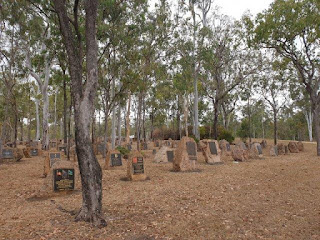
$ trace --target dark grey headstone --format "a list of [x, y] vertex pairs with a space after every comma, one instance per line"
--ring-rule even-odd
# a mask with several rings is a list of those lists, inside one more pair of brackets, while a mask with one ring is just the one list
[[167, 156], [168, 162], [173, 162], [174, 158], [174, 152], [172, 151], [168, 151], [166, 152]]
[[2, 158], [5, 159], [13, 159], [14, 157], [13, 149], [3, 149], [2, 152]]
[[215, 142], [209, 142], [209, 146], [211, 154], [213, 154], [218, 155], [217, 148]]
[[59, 153], [49, 153], [50, 167], [52, 167], [52, 166], [56, 161], [61, 160], [61, 154]]
[[153, 152], [152, 152], [154, 156], [156, 153], [156, 149], [153, 149]]
[[144, 142], [143, 145], [143, 150], [148, 150], [148, 144]]
[[144, 161], [143, 157], [135, 157], [132, 159], [133, 173], [134, 175], [139, 174], [143, 174], [144, 172]]
[[196, 161], [197, 159], [196, 150], [196, 146], [195, 142], [190, 142], [192, 141], [186, 143], [187, 151], [189, 158], [189, 160]]
[[257, 148], [259, 155], [262, 155], [262, 148], [260, 144], [256, 146], [258, 147]]
[[112, 153], [110, 157], [111, 161], [110, 162], [111, 166], [122, 166], [122, 161], [121, 154], [119, 153], [113, 153], [113, 155]]
[[37, 148], [31, 148], [30, 151], [30, 155], [33, 156], [38, 156], [39, 154], [39, 152]]
[[54, 190], [57, 191], [70, 190], [74, 190], [74, 183], [75, 181], [74, 172], [75, 174], [74, 169], [55, 169], [54, 171], [53, 169], [54, 179]]
[[226, 147], [227, 151], [231, 151], [231, 148], [229, 143], [226, 143]]
[[106, 151], [106, 147], [105, 144], [98, 144], [97, 148], [98, 152], [99, 153], [103, 155]]
[[132, 150], [132, 146], [133, 145], [129, 144], [128, 143], [127, 148], [130, 152]]
[[155, 143], [155, 147], [159, 147], [159, 142], [157, 140]]

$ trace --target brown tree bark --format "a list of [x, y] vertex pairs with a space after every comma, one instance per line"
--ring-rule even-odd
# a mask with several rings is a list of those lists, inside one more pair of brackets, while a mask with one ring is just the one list
[[75, 130], [76, 150], [80, 169], [82, 188], [82, 206], [75, 219], [90, 222], [99, 227], [106, 226], [106, 222], [103, 218], [102, 213], [102, 171], [94, 153], [90, 137], [90, 127], [91, 119], [94, 109], [94, 101], [96, 93], [98, 80], [97, 57], [96, 24], [98, 0], [88, 0], [84, 1], [85, 15], [85, 31], [86, 53], [86, 80], [83, 84], [82, 77], [82, 56], [81, 35], [78, 24], [78, 13], [79, 1], [75, 1], [74, 10], [74, 24], [76, 35], [72, 31], [70, 23], [65, 0], [53, 0], [55, 10], [58, 15], [60, 24], [60, 30], [62, 34], [67, 52], [69, 67], [71, 78], [71, 91], [74, 102], [75, 118]]

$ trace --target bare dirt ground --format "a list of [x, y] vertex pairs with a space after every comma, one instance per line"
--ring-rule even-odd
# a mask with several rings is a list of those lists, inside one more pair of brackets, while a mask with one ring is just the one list
[[30, 198], [42, 187], [44, 179], [40, 178], [43, 168], [43, 158], [23, 159], [20, 163], [1, 162], [0, 167], [0, 239], [125, 239], [129, 240], [160, 239], [320, 239], [320, 161], [315, 152], [316, 145], [312, 143], [305, 143], [305, 152], [276, 157], [266, 157], [262, 160], [254, 160], [242, 163], [235, 163], [226, 158], [223, 165], [206, 165], [201, 161], [198, 166], [201, 171], [192, 173], [171, 173], [172, 164], [155, 164], [148, 158], [146, 166], [150, 180], [143, 182], [131, 182], [119, 180], [127, 175], [125, 165], [111, 170], [103, 170], [103, 211], [108, 221], [108, 227], [101, 229], [94, 228], [88, 223], [74, 222], [74, 217], [67, 212], [78, 210], [81, 205], [81, 192], [77, 191], [71, 194], [37, 199]]

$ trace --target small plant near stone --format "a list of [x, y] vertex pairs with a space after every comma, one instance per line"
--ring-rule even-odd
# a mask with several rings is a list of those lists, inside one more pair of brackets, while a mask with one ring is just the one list
[[126, 148], [122, 146], [118, 146], [116, 149], [120, 152], [124, 159], [128, 159], [128, 156], [130, 152], [131, 151]]

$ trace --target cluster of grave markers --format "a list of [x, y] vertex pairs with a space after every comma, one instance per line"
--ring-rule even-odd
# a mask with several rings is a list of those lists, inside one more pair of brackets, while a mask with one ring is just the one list
[[[187, 137], [183, 137], [179, 142], [171, 139], [167, 140], [157, 140], [153, 143], [141, 142], [140, 147], [141, 151], [152, 150], [152, 154], [156, 163], [172, 163], [173, 167], [173, 171], [193, 171], [197, 170], [198, 155], [197, 152], [201, 152], [204, 159], [207, 164], [222, 164], [221, 155], [231, 156], [236, 161], [246, 161], [250, 158], [262, 158], [263, 155], [262, 148], [268, 148], [265, 140], [260, 143], [253, 143], [249, 146], [241, 142], [231, 148], [230, 143], [225, 140], [218, 141], [209, 139], [202, 140], [196, 143], [194, 139]], [[26, 143], [23, 152], [26, 157], [36, 157], [43, 156], [44, 160], [44, 177], [51, 176], [53, 191], [75, 190], [75, 174], [76, 176], [75, 166], [73, 161], [66, 161], [67, 146], [64, 144], [53, 141], [50, 144], [50, 150], [46, 152], [41, 151], [40, 142], [32, 142]], [[131, 152], [126, 156], [122, 156], [118, 150], [112, 150], [108, 144], [100, 143], [95, 144], [96, 154], [105, 155], [105, 164], [104, 169], [110, 169], [123, 165], [123, 159], [127, 160], [127, 176], [128, 180], [137, 181], [146, 180], [147, 176], [145, 166], [144, 155], [132, 147], [136, 145], [131, 143], [123, 145]], [[290, 142], [287, 146], [281, 143], [270, 147], [270, 155], [275, 156], [303, 151], [304, 148], [302, 142]], [[14, 159], [18, 152], [23, 150], [16, 148], [11, 148], [9, 144], [3, 146], [0, 141], [0, 157], [3, 159]], [[70, 155], [76, 157], [75, 148], [74, 146], [70, 148]], [[154, 145], [153, 148], [148, 145]]]

